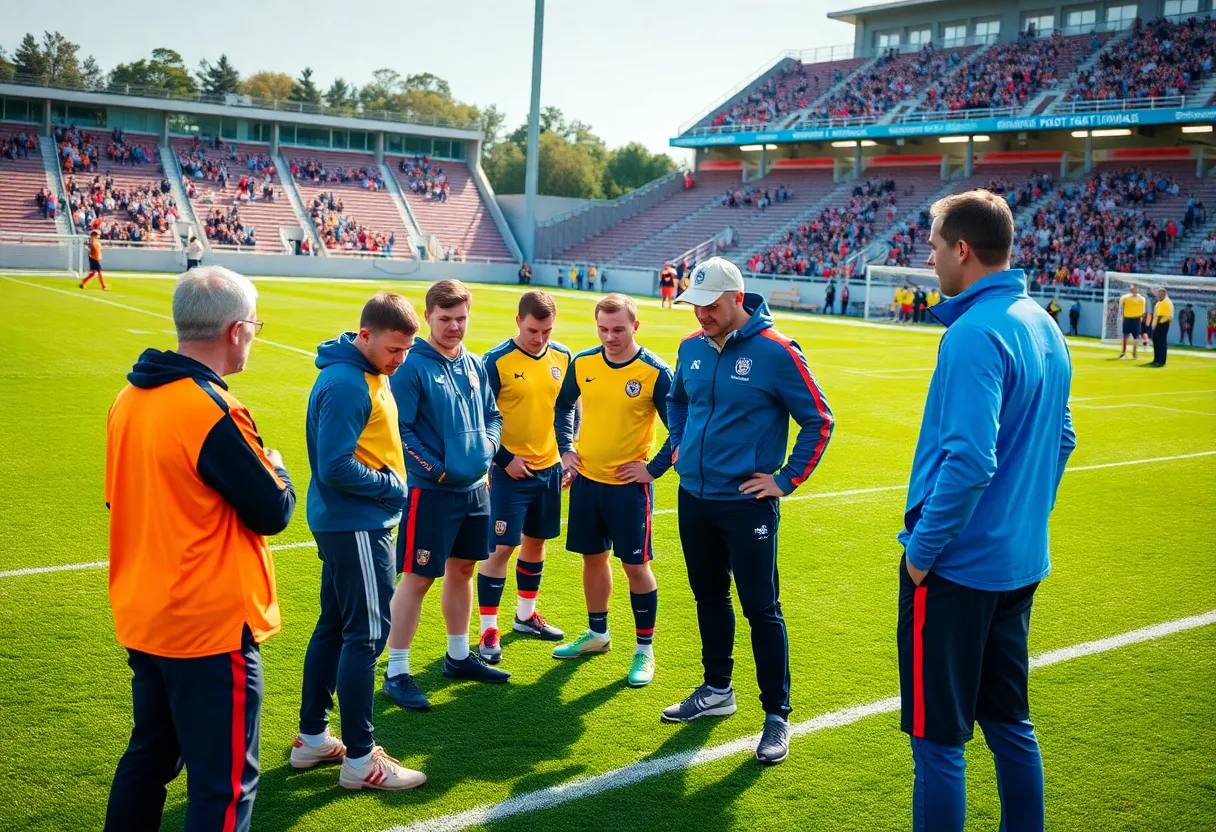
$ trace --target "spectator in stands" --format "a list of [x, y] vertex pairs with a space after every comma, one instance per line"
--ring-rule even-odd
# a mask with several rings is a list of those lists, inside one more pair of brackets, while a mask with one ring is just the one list
[[1171, 22], [1161, 18], [1135, 30], [1132, 36], [1115, 44], [1102, 55], [1093, 69], [1079, 73], [1064, 96], [1065, 100], [1106, 100], [1155, 98], [1185, 93], [1209, 71], [1216, 51], [1216, 19], [1193, 17], [1183, 22]]
[[374, 165], [356, 167], [343, 167], [327, 168], [323, 161], [312, 159], [297, 160], [290, 161], [290, 171], [293, 177], [314, 183], [331, 184], [356, 184], [367, 190], [382, 190], [385, 186], [382, 175]]
[[532, 269], [526, 261], [522, 263], [518, 273], [518, 282], [522, 285], [530, 285], [533, 275]]
[[186, 266], [187, 271], [200, 266], [204, 250], [202, 245], [195, 234], [191, 233], [187, 244], [185, 248]]
[[[720, 112], [711, 122], [710, 126], [716, 127], [767, 123], [783, 115], [807, 107], [815, 95], [806, 68], [798, 61], [788, 68], [780, 70], [764, 81], [754, 90], [744, 95], [741, 100]], [[687, 178], [685, 188], [690, 187]]]
[[[361, 224], [345, 213], [343, 200], [334, 192], [323, 192], [314, 197], [309, 207], [310, 216], [324, 245], [330, 250], [367, 252], [389, 257], [389, 236], [381, 231], [375, 231]], [[451, 251], [444, 253], [442, 259], [451, 259]]]
[[683, 175], [683, 186], [684, 190], [692, 190], [695, 186], [695, 180], [691, 171], [685, 171]]
[[962, 62], [962, 54], [956, 50], [938, 50], [929, 42], [919, 52], [901, 55], [889, 53], [881, 57], [867, 73], [851, 79], [849, 83], [831, 95], [808, 115], [807, 120], [845, 120], [863, 117], [878, 117], [900, 102], [914, 97], [929, 84], [936, 83], [947, 73]]
[[922, 109], [938, 111], [1012, 107], [1017, 108], [1025, 106], [1031, 97], [1041, 89], [1054, 87], [1056, 83], [1055, 67], [1064, 37], [1057, 33], [1048, 38], [1037, 38], [1028, 33], [1022, 33], [1015, 43], [993, 46], [972, 63], [950, 76], [937, 79], [928, 86]]
[[0, 159], [25, 159], [32, 153], [38, 150], [37, 138], [25, 131], [18, 134], [4, 137], [0, 137]]

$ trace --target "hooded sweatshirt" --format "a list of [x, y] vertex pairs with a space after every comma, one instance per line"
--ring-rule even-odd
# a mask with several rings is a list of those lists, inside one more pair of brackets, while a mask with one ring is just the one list
[[482, 360], [462, 347], [455, 358], [449, 359], [425, 341], [417, 341], [392, 379], [391, 387], [397, 403], [401, 438], [405, 447], [408, 487], [463, 492], [473, 490], [484, 480], [492, 460], [500, 445], [502, 421]]
[[349, 332], [319, 345], [315, 362], [319, 372], [310, 395], [306, 423], [306, 438], [312, 478], [308, 490], [307, 515], [310, 529], [315, 532], [368, 531], [393, 527], [399, 522], [405, 501], [405, 469], [401, 439], [398, 431], [396, 406], [389, 384], [389, 377], [379, 373], [355, 346], [355, 333]]
[[209, 656], [241, 649], [243, 629], [248, 626], [256, 643], [264, 641], [280, 629], [273, 559], [265, 537], [282, 531], [289, 524], [297, 497], [286, 470], [270, 464], [250, 414], [228, 391], [226, 384], [211, 368], [181, 354], [148, 349], [140, 356], [107, 416], [105, 499], [110, 511], [109, 588], [118, 641], [127, 648], [172, 659]]

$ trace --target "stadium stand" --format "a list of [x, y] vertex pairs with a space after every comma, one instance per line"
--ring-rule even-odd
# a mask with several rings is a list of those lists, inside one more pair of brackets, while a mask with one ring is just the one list
[[1062, 75], [1071, 69], [1061, 62], [1065, 54], [1076, 56], [1075, 46], [1089, 43], [1089, 36], [1065, 37], [1059, 33], [1048, 37], [1037, 37], [1023, 32], [1014, 43], [992, 46], [970, 63], [951, 75], [939, 79], [928, 85], [924, 100], [919, 109], [923, 111], [949, 111], [1000, 108], [1023, 109], [1039, 90], [1055, 88]]
[[861, 59], [844, 60], [805, 64], [797, 61], [790, 66], [777, 71], [757, 87], [708, 119], [709, 128], [719, 128], [749, 125], [761, 125], [780, 120], [784, 116], [806, 108], [814, 101], [844, 79], [865, 61]]
[[[219, 147], [212, 142], [193, 139], [176, 138], [169, 141], [182, 173], [187, 196], [198, 220], [206, 226], [217, 211], [226, 216], [238, 204], [241, 221], [255, 229], [253, 252], [281, 255], [285, 251], [278, 232], [282, 228], [298, 228], [299, 224], [284, 192], [277, 167], [269, 157], [267, 146], [227, 143]], [[241, 198], [240, 182], [243, 177], [251, 181], [246, 190], [253, 198], [247, 201]], [[209, 235], [212, 245], [231, 245]], [[267, 198], [266, 185], [271, 188], [274, 198]]]
[[448, 252], [461, 250], [466, 260], [509, 260], [513, 258], [464, 163], [445, 160], [427, 160], [430, 165], [442, 171], [446, 179], [447, 195], [442, 201], [412, 187], [411, 175], [401, 169], [402, 163], [416, 160], [421, 163], [421, 157], [385, 155], [385, 163], [400, 186], [409, 207], [424, 234], [433, 234]]
[[53, 234], [57, 231], [54, 219], [44, 215], [38, 196], [48, 191], [48, 182], [39, 148], [39, 139], [32, 125], [0, 125], [0, 231]]

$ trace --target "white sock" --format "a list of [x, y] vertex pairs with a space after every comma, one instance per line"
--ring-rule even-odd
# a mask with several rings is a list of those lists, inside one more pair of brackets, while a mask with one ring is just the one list
[[483, 633], [490, 628], [497, 629], [498, 627], [498, 622], [497, 615], [480, 614], [480, 631]]
[[347, 764], [356, 768], [364, 766], [370, 761], [371, 753], [369, 753], [361, 757], [355, 758], [348, 756], [345, 759]]
[[536, 597], [529, 598], [517, 597], [517, 610], [516, 617], [521, 621], [526, 621], [535, 613], [537, 601]]
[[635, 651], [637, 653], [642, 653], [653, 659], [654, 655], [653, 644], [637, 644]]
[[711, 686], [707, 686], [709, 690], [713, 693], [717, 695], [725, 695], [730, 693], [732, 689], [730, 686], [724, 689], [715, 688]]
[[462, 634], [456, 635], [448, 634], [447, 639], [448, 644], [447, 653], [450, 658], [456, 661], [462, 660], [468, 657], [469, 653], [469, 637], [467, 632]]
[[395, 648], [389, 648], [389, 660], [387, 672], [387, 676], [392, 677], [397, 675], [410, 673], [410, 648], [399, 649]]
[[310, 747], [319, 747], [323, 745], [329, 736], [328, 730], [318, 734], [306, 734], [300, 733], [299, 735], [303, 743]]

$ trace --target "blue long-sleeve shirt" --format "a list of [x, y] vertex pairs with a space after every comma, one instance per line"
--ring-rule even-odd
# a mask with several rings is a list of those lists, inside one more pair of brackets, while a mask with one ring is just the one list
[[1067, 461], [1076, 444], [1068, 402], [1072, 370], [1067, 346], [1057, 324], [1026, 294], [1023, 270], [1008, 270], [988, 275], [963, 292], [930, 309], [946, 327], [929, 391], [911, 473], [903, 528], [898, 537], [912, 566], [935, 573], [960, 584], [984, 590], [1010, 590], [1039, 581], [1050, 572], [1048, 520]]

